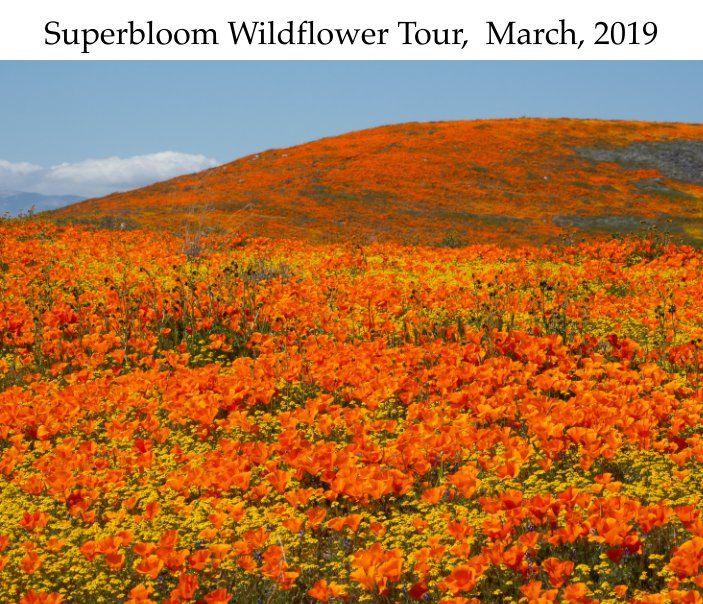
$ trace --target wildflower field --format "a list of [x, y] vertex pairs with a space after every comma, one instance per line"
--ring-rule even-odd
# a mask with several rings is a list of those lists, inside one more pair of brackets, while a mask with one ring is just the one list
[[330, 602], [703, 602], [703, 383], [703, 251], [642, 238], [541, 248], [481, 246], [450, 248], [355, 243], [325, 244], [221, 235], [193, 243], [165, 232], [100, 230], [35, 221], [6, 221], [0, 225], [0, 602], [189, 602], [221, 603]]

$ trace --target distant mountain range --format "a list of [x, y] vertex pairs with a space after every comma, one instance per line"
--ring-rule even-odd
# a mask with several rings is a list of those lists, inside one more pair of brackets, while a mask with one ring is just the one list
[[25, 213], [33, 209], [34, 212], [38, 212], [56, 209], [85, 199], [85, 197], [73, 195], [43, 195], [38, 193], [14, 191], [0, 191], [0, 216], [7, 214], [11, 216], [16, 216], [21, 213]]

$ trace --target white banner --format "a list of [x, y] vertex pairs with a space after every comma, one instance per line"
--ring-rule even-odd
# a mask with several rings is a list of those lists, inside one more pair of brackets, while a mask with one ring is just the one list
[[156, 0], [124, 0], [108, 3], [91, 0], [35, 0], [24, 2], [4, 2], [0, 8], [0, 59], [102, 59], [150, 59], [227, 60], [250, 59], [348, 60], [429, 59], [435, 60], [566, 59], [646, 60], [703, 59], [703, 3], [686, 0], [617, 0], [593, 0], [586, 2], [504, 0], [496, 2], [477, 2], [448, 0], [391, 2], [365, 0], [343, 3], [318, 0], [261, 0], [245, 3], [202, 0], [195, 2]]

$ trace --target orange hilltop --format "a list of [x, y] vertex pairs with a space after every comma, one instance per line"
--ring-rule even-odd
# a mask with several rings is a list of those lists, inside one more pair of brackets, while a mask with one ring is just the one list
[[655, 167], [656, 161], [627, 162], [595, 161], [589, 151], [601, 149], [626, 149], [633, 144], [703, 140], [702, 125], [555, 119], [516, 119], [458, 122], [414, 123], [382, 127], [325, 139], [287, 149], [262, 152], [213, 169], [136, 190], [76, 204], [52, 213], [56, 220], [164, 227], [181, 233], [185, 225], [273, 237], [291, 237], [323, 242], [343, 241], [354, 235], [361, 241], [437, 244], [497, 243], [502, 244], [543, 244], [567, 233], [586, 238], [607, 237], [619, 232], [639, 232], [655, 225], [690, 243], [703, 239], [702, 182], [678, 181]]

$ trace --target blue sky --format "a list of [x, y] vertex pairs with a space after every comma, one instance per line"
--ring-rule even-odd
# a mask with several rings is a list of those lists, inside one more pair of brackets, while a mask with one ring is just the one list
[[532, 116], [703, 122], [703, 62], [306, 62], [82, 62], [0, 62], [0, 190], [23, 190], [57, 194], [97, 195], [126, 189], [222, 163], [269, 148], [289, 146], [358, 129], [399, 122]]

